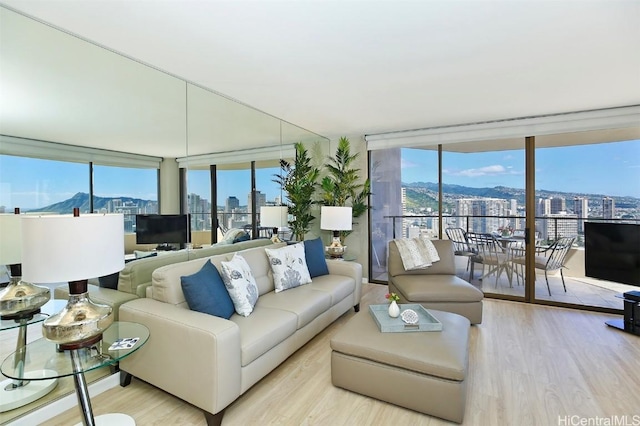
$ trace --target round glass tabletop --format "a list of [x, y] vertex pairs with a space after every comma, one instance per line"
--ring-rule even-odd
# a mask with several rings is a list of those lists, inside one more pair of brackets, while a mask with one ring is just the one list
[[39, 313], [36, 313], [29, 317], [20, 319], [0, 319], [0, 331], [6, 330], [22, 326], [36, 323], [44, 321], [49, 316], [56, 312], [60, 311], [66, 304], [67, 302], [63, 300], [52, 299], [42, 306]]
[[134, 352], [144, 344], [149, 339], [149, 331], [144, 325], [128, 322], [114, 322], [103, 334], [102, 340], [89, 347], [76, 350], [80, 361], [80, 370], [74, 369], [70, 355], [65, 351], [59, 351], [56, 344], [42, 338], [26, 345], [27, 358], [22, 369], [15, 365], [16, 353], [14, 352], [5, 359], [0, 367], [2, 374], [9, 378], [19, 380], [25, 379], [32, 380], [41, 380], [64, 377], [93, 370], [105, 366], [114, 364]]

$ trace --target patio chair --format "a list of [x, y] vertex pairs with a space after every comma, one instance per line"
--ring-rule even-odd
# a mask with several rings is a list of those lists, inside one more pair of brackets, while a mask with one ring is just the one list
[[[536, 247], [535, 264], [536, 269], [544, 270], [545, 278], [549, 296], [551, 296], [551, 293], [548, 278], [548, 272], [553, 272], [559, 270], [561, 277], [564, 290], [566, 293], [566, 287], [562, 271], [566, 257], [576, 238], [574, 237], [561, 237], [548, 247]], [[517, 268], [518, 264], [523, 269], [525, 264], [524, 249], [519, 249], [519, 254], [512, 261]], [[519, 273], [516, 274], [519, 282]]]
[[[512, 270], [510, 250], [504, 248], [494, 235], [487, 233], [480, 233], [468, 232], [466, 235], [470, 246], [477, 251], [477, 254], [470, 258], [472, 262], [483, 264], [483, 274], [479, 279], [481, 280], [490, 275], [496, 274], [496, 288], [500, 276], [503, 271], [507, 274], [510, 287], [512, 286]], [[484, 272], [488, 266], [488, 272]]]
[[470, 259], [477, 254], [477, 250], [473, 249], [470, 245], [467, 239], [466, 235], [466, 231], [462, 228], [455, 228], [446, 228], [445, 232], [449, 240], [453, 242], [454, 254], [456, 256], [464, 256], [468, 258], [466, 270], [467, 270], [471, 267], [470, 280], [473, 275], [473, 264]]

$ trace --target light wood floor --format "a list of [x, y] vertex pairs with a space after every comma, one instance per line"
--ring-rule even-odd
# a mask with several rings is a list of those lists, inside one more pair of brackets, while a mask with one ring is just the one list
[[[608, 327], [604, 323], [611, 315], [485, 299], [483, 324], [471, 328], [467, 405], [464, 425], [544, 425], [575, 424], [576, 419], [626, 417], [627, 422], [640, 422], [640, 338]], [[355, 314], [351, 310], [329, 327], [226, 409], [223, 425], [443, 425], [447, 422], [333, 387], [330, 376], [330, 337]], [[114, 388], [92, 399], [95, 415], [111, 412], [122, 412], [133, 416], [138, 425], [206, 425], [204, 418], [199, 410], [135, 378], [130, 386]], [[369, 303], [383, 303], [386, 286], [366, 284], [362, 304], [365, 313]], [[76, 407], [49, 421], [43, 425], [69, 425], [81, 420]]]

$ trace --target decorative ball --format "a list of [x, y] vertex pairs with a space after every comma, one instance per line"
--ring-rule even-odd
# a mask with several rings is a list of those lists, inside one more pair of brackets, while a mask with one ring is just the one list
[[405, 309], [401, 314], [401, 318], [405, 323], [410, 324], [417, 324], [419, 320], [419, 316], [418, 315], [414, 310], [410, 309]]

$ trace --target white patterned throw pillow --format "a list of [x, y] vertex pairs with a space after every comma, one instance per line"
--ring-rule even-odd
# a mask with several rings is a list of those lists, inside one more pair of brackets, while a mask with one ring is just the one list
[[394, 240], [398, 249], [405, 270], [409, 271], [410, 270], [422, 269], [430, 267], [432, 263], [440, 260], [437, 250], [431, 241], [428, 238], [421, 236], [409, 239], [400, 239]]
[[240, 255], [236, 253], [230, 261], [226, 261], [221, 262], [222, 272], [222, 277], [226, 288], [233, 302], [235, 310], [238, 314], [246, 317], [250, 315], [258, 299], [259, 294], [257, 285], [249, 266], [245, 259]]
[[306, 262], [305, 252], [303, 243], [298, 243], [277, 249], [264, 249], [269, 259], [274, 278], [275, 293], [312, 282]]

